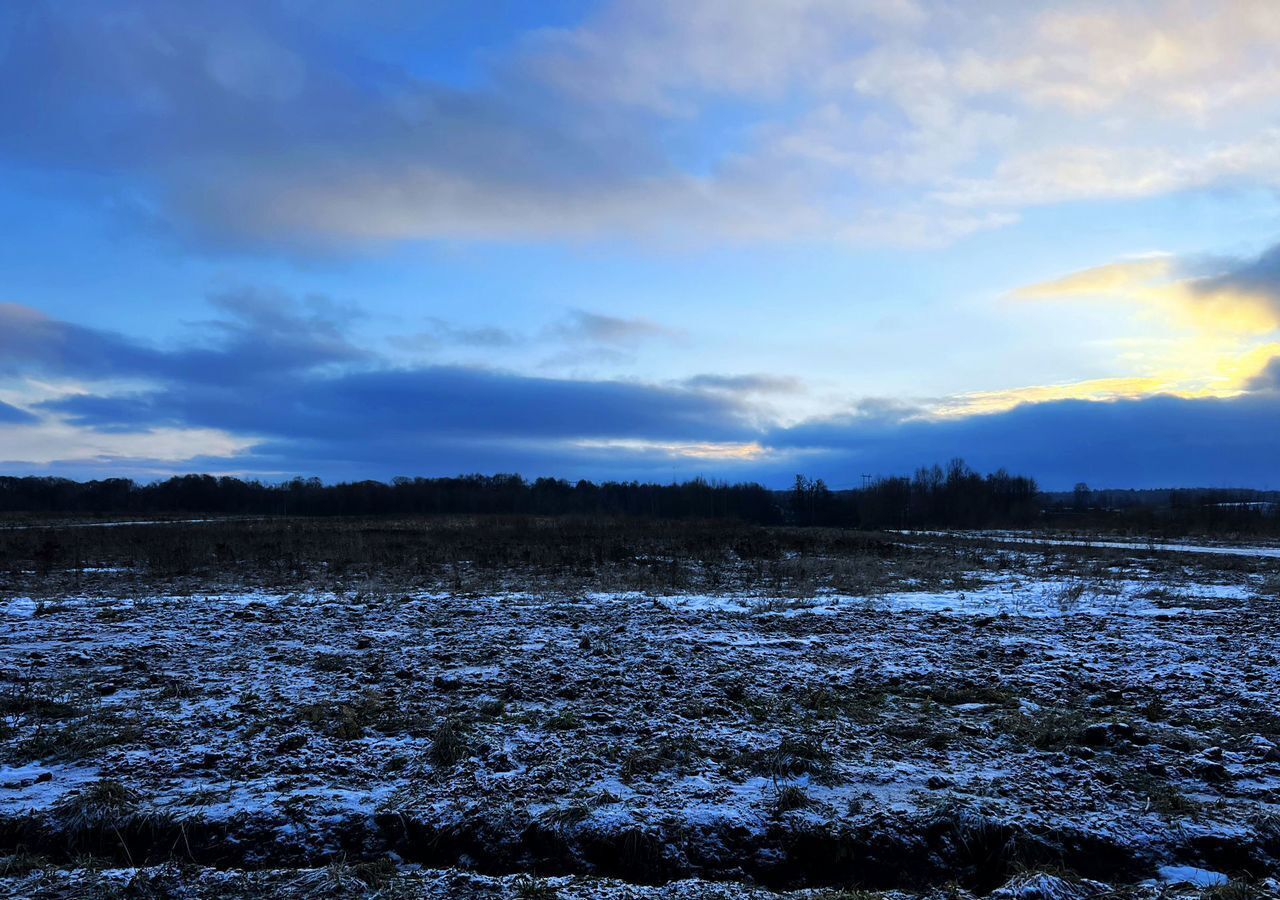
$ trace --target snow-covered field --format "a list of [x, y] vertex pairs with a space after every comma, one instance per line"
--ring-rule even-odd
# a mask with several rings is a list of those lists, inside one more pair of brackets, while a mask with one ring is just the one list
[[118, 887], [215, 895], [372, 893], [440, 897], [632, 897], [851, 896], [854, 888], [915, 896], [944, 889], [1014, 897], [1251, 895], [1277, 891], [1280, 855], [1280, 563], [1266, 555], [1151, 552], [1148, 546], [935, 549], [932, 536], [899, 536], [900, 548], [858, 592], [847, 559], [790, 560], [810, 573], [803, 586], [766, 579], [745, 560], [717, 587], [692, 577], [689, 590], [610, 589], [607, 572], [571, 585], [514, 572], [439, 583], [305, 578], [290, 589], [245, 578], [150, 578], [119, 564], [88, 567], [70, 575], [10, 574], [0, 600], [0, 894], [70, 896]]

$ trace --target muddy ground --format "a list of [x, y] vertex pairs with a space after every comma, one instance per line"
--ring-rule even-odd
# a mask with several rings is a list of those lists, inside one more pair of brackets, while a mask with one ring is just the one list
[[1179, 548], [1012, 544], [935, 535], [809, 536], [749, 529], [732, 535], [610, 532], [582, 555], [582, 530], [538, 533], [471, 522], [447, 533], [405, 523], [395, 539], [416, 564], [372, 558], [373, 535], [339, 562], [325, 542], [289, 544], [287, 563], [275, 564], [257, 536], [192, 538], [177, 568], [139, 550], [161, 526], [127, 527], [103, 542], [77, 537], [73, 566], [40, 541], [13, 543], [0, 586], [0, 891], [23, 897], [88, 895], [536, 897], [909, 897], [1276, 896], [1280, 861], [1280, 559]]

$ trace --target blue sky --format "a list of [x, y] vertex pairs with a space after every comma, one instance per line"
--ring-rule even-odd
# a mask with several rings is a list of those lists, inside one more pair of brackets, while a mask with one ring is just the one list
[[1280, 202], [1280, 10], [1267, 0], [953, 4], [926, 0], [613, 0], [553, 3], [353, 3], [334, 0], [219, 2], [16, 0], [0, 8], [0, 274], [0, 467], [10, 472], [149, 477], [194, 470], [277, 478], [314, 474], [329, 479], [506, 471], [577, 478], [744, 477], [782, 486], [799, 470], [843, 486], [956, 456], [1037, 476], [1046, 486], [1280, 485]]

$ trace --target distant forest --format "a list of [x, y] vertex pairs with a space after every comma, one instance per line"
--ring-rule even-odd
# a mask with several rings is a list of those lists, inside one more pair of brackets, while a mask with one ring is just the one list
[[117, 478], [80, 482], [58, 477], [0, 477], [0, 513], [54, 516], [308, 516], [503, 515], [625, 517], [677, 520], [728, 519], [764, 525], [878, 528], [1074, 528], [1151, 533], [1222, 532], [1263, 533], [1280, 531], [1280, 494], [1273, 492], [1208, 490], [1093, 491], [1082, 483], [1070, 492], [1041, 492], [1033, 478], [1001, 471], [982, 475], [958, 459], [945, 466], [920, 467], [912, 477], [879, 478], [855, 490], [832, 490], [821, 480], [797, 475], [792, 489], [779, 492], [754, 483], [715, 483], [700, 479], [671, 484], [578, 481], [544, 478], [529, 481], [517, 475], [471, 475], [447, 478], [396, 478], [389, 483], [371, 480], [327, 485], [314, 478], [274, 483], [192, 474], [146, 483]]

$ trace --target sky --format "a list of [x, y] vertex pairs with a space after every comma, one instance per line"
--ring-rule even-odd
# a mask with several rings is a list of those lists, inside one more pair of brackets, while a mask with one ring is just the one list
[[278, 480], [298, 475], [334, 480], [504, 472], [569, 478], [753, 480], [781, 488], [800, 471], [840, 488], [961, 456], [976, 468], [1031, 474], [1045, 487], [1280, 486], [1280, 6], [1272, 0], [1128, 0], [1052, 2], [909, 0], [386, 0], [375, 5], [344, 0], [6, 0], [0, 21], [0, 472], [147, 479], [194, 471]]

